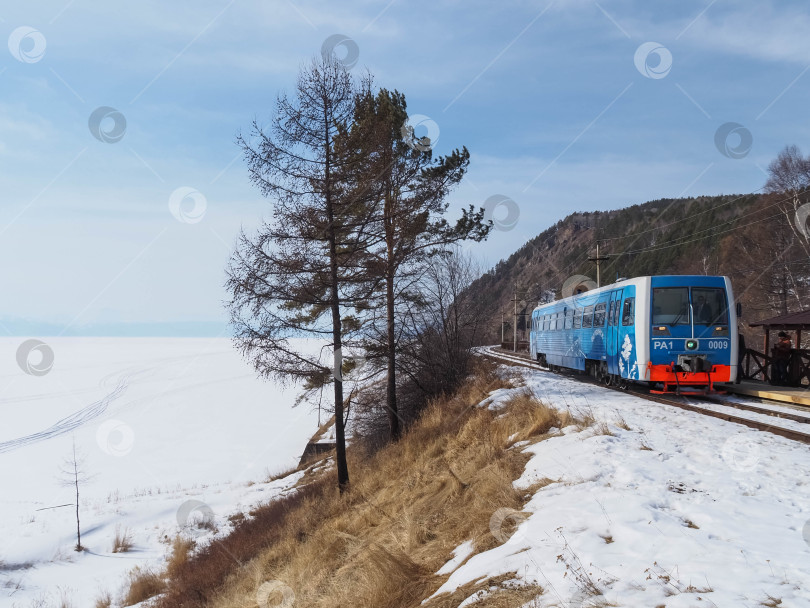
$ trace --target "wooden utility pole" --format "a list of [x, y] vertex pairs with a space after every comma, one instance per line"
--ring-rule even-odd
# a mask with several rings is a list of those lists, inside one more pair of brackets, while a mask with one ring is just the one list
[[589, 261], [593, 261], [596, 262], [597, 274], [597, 288], [601, 286], [601, 280], [600, 269], [601, 261], [610, 259], [610, 256], [604, 256], [600, 257], [599, 248], [599, 240], [597, 240], [596, 245], [596, 257], [588, 257]]
[[[513, 351], [517, 353], [517, 347], [518, 341], [517, 334], [518, 318], [521, 317], [524, 321], [524, 328], [522, 329], [524, 340], [528, 340], [531, 330], [531, 322], [533, 310], [528, 299], [534, 287], [529, 287], [519, 290], [517, 282], [515, 282], [513, 296], [510, 300], [513, 304]], [[502, 311], [502, 328], [504, 325], [504, 314]], [[504, 339], [504, 331], [502, 330], [502, 344]], [[518, 312], [518, 302], [521, 306], [521, 310]]]

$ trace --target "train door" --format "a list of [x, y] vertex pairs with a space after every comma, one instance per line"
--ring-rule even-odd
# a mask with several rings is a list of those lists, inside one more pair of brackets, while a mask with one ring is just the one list
[[608, 307], [608, 319], [606, 337], [606, 346], [608, 373], [614, 375], [619, 375], [619, 370], [618, 363], [619, 343], [620, 311], [622, 300], [622, 289], [611, 291]]
[[637, 357], [636, 332], [635, 324], [636, 320], [636, 287], [631, 285], [624, 288], [622, 294], [622, 305], [617, 318], [618, 357], [619, 377], [635, 380], [640, 378]]

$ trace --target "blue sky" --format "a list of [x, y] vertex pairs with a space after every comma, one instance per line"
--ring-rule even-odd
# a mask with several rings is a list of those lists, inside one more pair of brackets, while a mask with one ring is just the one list
[[[514, 200], [521, 215], [511, 230], [496, 230], [489, 241], [469, 248], [488, 267], [570, 212], [616, 208], [664, 197], [749, 192], [762, 188], [768, 163], [787, 143], [808, 147], [807, 99], [810, 88], [810, 13], [804, 3], [713, 0], [654, 3], [637, 1], [409, 2], [394, 0], [345, 2], [214, 0], [167, 2], [34, 1], [0, 7], [0, 71], [0, 281], [3, 291], [0, 334], [159, 333], [158, 324], [177, 324], [177, 333], [217, 333], [224, 329], [224, 268], [240, 225], [250, 228], [270, 212], [270, 202], [251, 187], [234, 139], [255, 118], [268, 124], [278, 91], [292, 88], [300, 65], [320, 53], [324, 40], [337, 33], [352, 39], [360, 53], [354, 72], [370, 69], [379, 85], [405, 92], [410, 112], [430, 117], [438, 129], [437, 154], [466, 144], [472, 155], [470, 174], [452, 196], [453, 209], [498, 195]], [[730, 121], [740, 125], [725, 142], [734, 151], [747, 131], [753, 144], [732, 159], [715, 145], [716, 130]], [[94, 127], [102, 142], [91, 132], [90, 117], [101, 106], [108, 118]]]

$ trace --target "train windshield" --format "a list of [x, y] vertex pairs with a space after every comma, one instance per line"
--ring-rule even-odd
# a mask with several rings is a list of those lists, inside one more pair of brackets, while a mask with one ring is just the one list
[[725, 290], [721, 288], [692, 287], [692, 301], [695, 319], [695, 323], [707, 325], [712, 324], [717, 324], [721, 325], [728, 324], [728, 312], [727, 308]]
[[690, 323], [689, 308], [689, 291], [687, 287], [669, 287], [665, 288], [653, 288], [653, 308], [652, 321], [653, 325], [667, 324], [672, 326], [677, 325], [687, 325]]

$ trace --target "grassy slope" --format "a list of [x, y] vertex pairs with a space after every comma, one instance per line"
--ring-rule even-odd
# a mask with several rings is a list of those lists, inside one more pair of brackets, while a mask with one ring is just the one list
[[520, 510], [536, 488], [517, 492], [511, 483], [520, 476], [528, 457], [514, 444], [521, 441], [541, 441], [549, 429], [571, 423], [567, 415], [545, 407], [527, 393], [511, 399], [498, 413], [477, 405], [493, 390], [507, 385], [489, 368], [482, 369], [454, 396], [433, 403], [401, 441], [369, 456], [350, 449], [351, 490], [341, 497], [336, 490], [332, 470], [307, 476], [300, 494], [256, 511], [227, 538], [187, 561], [175, 560], [166, 594], [156, 603], [159, 608], [290, 606], [293, 595], [295, 607], [403, 607], [452, 608], [476, 591], [489, 588], [491, 592], [474, 605], [480, 608], [518, 608], [540, 593], [541, 589], [516, 586], [509, 576], [481, 581], [423, 603], [449, 576], [435, 574], [452, 556], [453, 550], [465, 541], [472, 541], [477, 554], [503, 541], [503, 530], [497, 530], [498, 540], [489, 526], [494, 513], [502, 508]]

